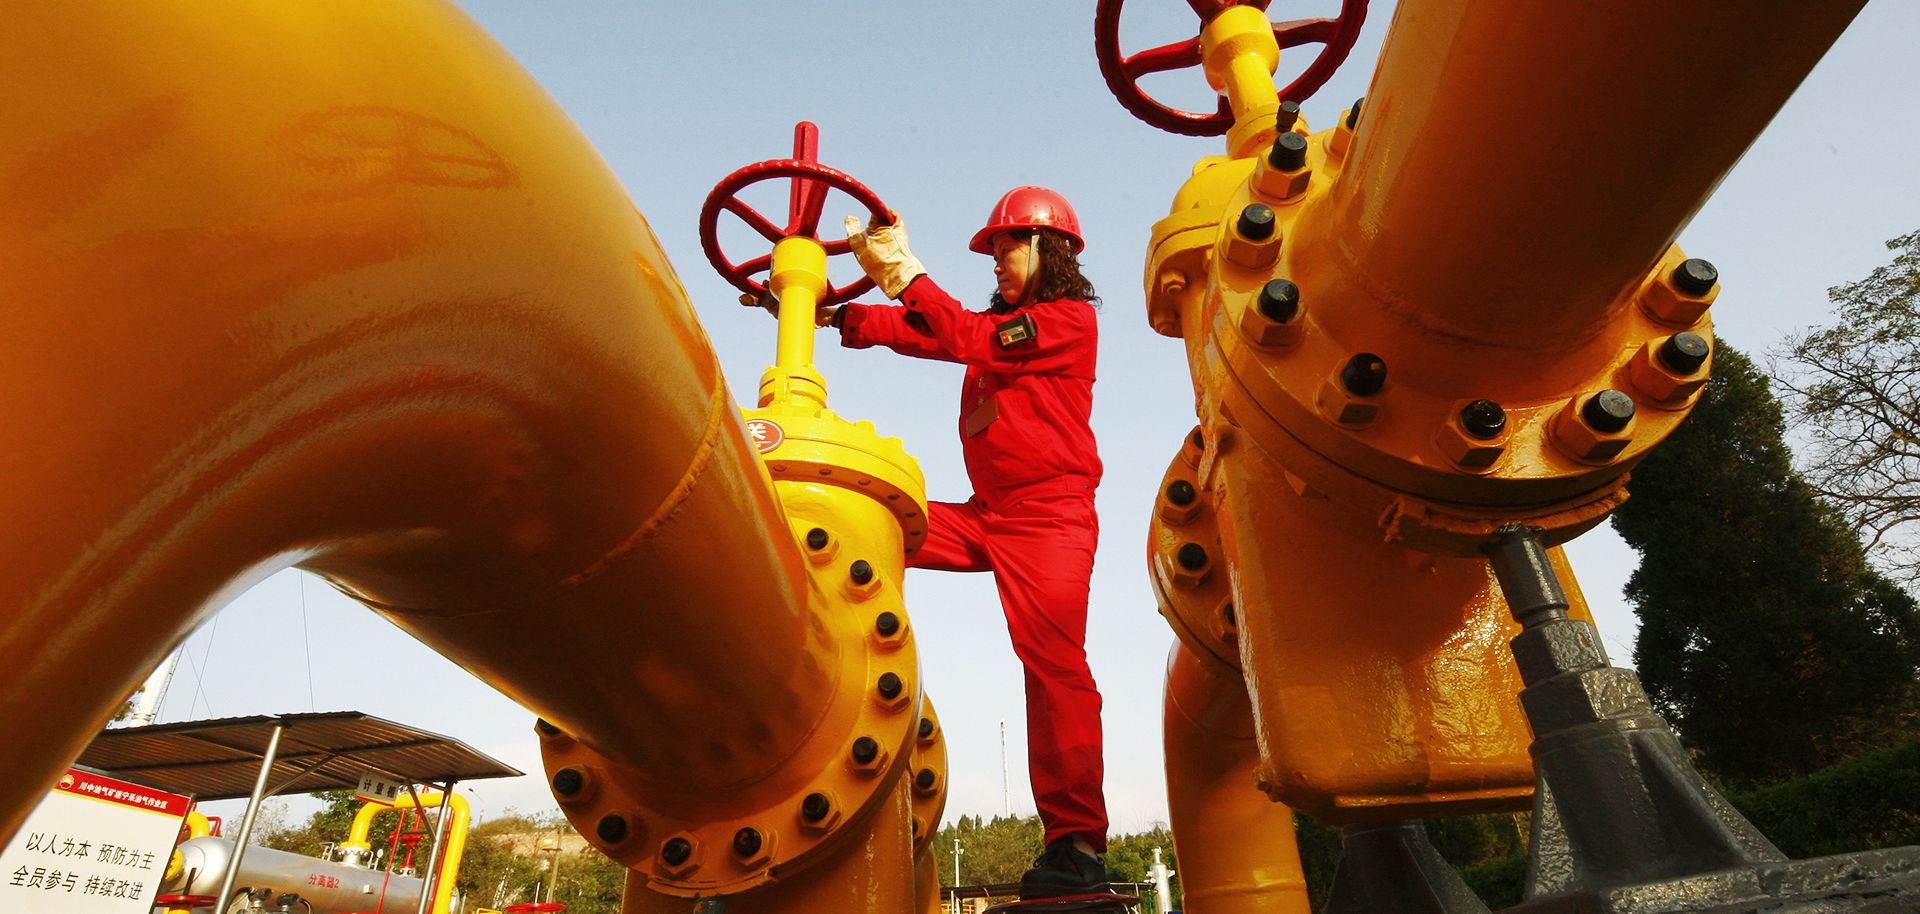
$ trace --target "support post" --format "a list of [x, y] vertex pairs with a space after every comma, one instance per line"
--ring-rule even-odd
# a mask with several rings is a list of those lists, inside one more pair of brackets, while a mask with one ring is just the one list
[[260, 770], [239, 830], [235, 838], [235, 844], [229, 865], [217, 897], [222, 911], [230, 902], [230, 897], [242, 863], [260, 805], [266, 793], [267, 782], [273, 766], [284, 729], [284, 724], [276, 722], [263, 756]]

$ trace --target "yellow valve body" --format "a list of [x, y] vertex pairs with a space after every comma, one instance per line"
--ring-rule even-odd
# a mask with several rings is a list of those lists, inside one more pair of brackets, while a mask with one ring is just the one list
[[[1260, 757], [1254, 773], [1270, 795], [1323, 820], [1347, 822], [1519, 807], [1533, 789], [1529, 731], [1516, 699], [1521, 684], [1506, 642], [1516, 630], [1481, 551], [1503, 524], [1541, 527], [1550, 546], [1598, 524], [1623, 498], [1627, 470], [1686, 417], [1708, 370], [1676, 371], [1652, 356], [1676, 332], [1712, 337], [1707, 311], [1718, 290], [1675, 275], [1685, 258], [1672, 238], [1860, 6], [1851, 2], [1816, 7], [1775, 0], [1736, 12], [1710, 3], [1663, 7], [1657, 36], [1636, 11], [1607, 5], [1403, 0], [1366, 103], [1308, 140], [1305, 166], [1282, 173], [1265, 157], [1273, 128], [1252, 117], [1251, 84], [1266, 23], [1247, 12], [1216, 18], [1200, 38], [1210, 85], [1227, 92], [1237, 119], [1224, 156], [1202, 158], [1151, 235], [1145, 273], [1148, 321], [1157, 332], [1185, 340], [1201, 426], [1166, 477], [1192, 488], [1185, 505], [1160, 495], [1149, 550], [1156, 590], [1195, 668], [1245, 680]], [[1592, 407], [1602, 391], [1625, 393], [1635, 409], [1617, 423]], [[1577, 586], [1559, 553], [1552, 554], [1577, 619], [1586, 617]], [[1767, 67], [1725, 67], [1712, 62], [1759, 53]], [[1608, 99], [1648, 99], [1623, 110]], [[1514, 35], [1539, 41], [1517, 53]]]

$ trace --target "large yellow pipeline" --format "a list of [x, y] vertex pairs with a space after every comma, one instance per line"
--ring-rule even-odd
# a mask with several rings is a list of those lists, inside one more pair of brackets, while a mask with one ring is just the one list
[[615, 179], [553, 103], [471, 22], [445, 3], [368, 1], [319, 4], [251, 3], [207, 7], [56, 4], [15, 9], [0, 39], [0, 77], [9, 87], [9, 119], [0, 138], [0, 324], [0, 479], [0, 602], [10, 614], [0, 645], [13, 660], [0, 684], [0, 726], [38, 736], [0, 761], [0, 834], [11, 833], [46, 784], [164, 652], [230, 596], [288, 564], [311, 569], [623, 767], [633, 790], [713, 797], [764, 780], [797, 752], [836, 703], [863, 702], [866, 683], [832, 681], [841, 643], [823, 638], [796, 544], [765, 532], [786, 526], [678, 279]]
[[1400, 3], [1361, 115], [1364, 122], [1331, 195], [1301, 221], [1296, 262], [1316, 264], [1314, 296], [1363, 312], [1379, 311], [1380, 326], [1431, 342], [1392, 363], [1399, 377], [1481, 396], [1485, 390], [1510, 390], [1521, 396], [1551, 388], [1532, 379], [1559, 377], [1558, 362], [1610, 356], [1586, 351], [1721, 180], [1864, 4], [1864, 0], [1720, 2], [1537, 3], [1526, 0], [1406, 0]]

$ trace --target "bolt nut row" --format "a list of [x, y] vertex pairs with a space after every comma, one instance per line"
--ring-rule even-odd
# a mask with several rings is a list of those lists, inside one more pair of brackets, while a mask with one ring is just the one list
[[1247, 269], [1262, 269], [1273, 263], [1278, 257], [1281, 241], [1277, 227], [1277, 216], [1270, 206], [1253, 202], [1243, 209], [1225, 238], [1224, 256], [1229, 262]]
[[1707, 260], [1691, 257], [1671, 271], [1656, 274], [1640, 291], [1638, 301], [1642, 309], [1654, 319], [1671, 326], [1684, 328], [1694, 325], [1711, 305], [1719, 290], [1717, 269]]
[[1434, 441], [1445, 456], [1461, 469], [1478, 472], [1488, 471], [1504, 452], [1509, 435], [1509, 425], [1505, 411], [1497, 402], [1487, 399], [1476, 399], [1462, 404], [1436, 432]]
[[1264, 284], [1252, 305], [1241, 314], [1239, 325], [1244, 336], [1255, 345], [1266, 348], [1276, 348], [1291, 345], [1299, 340], [1305, 321], [1298, 319], [1301, 313], [1300, 290], [1296, 284], [1284, 278], [1276, 278]]
[[1632, 441], [1636, 408], [1631, 396], [1618, 390], [1606, 389], [1570, 399], [1549, 422], [1549, 435], [1554, 444], [1567, 455], [1586, 463], [1603, 464], [1614, 460]]
[[1365, 98], [1356, 101], [1336, 128], [1328, 144], [1329, 158], [1343, 158], [1351, 146]]
[[1270, 151], [1256, 166], [1253, 182], [1255, 190], [1264, 197], [1283, 203], [1293, 203], [1301, 199], [1311, 182], [1312, 172], [1306, 166], [1309, 142], [1306, 137], [1290, 131], [1280, 133]]
[[1629, 366], [1629, 377], [1635, 389], [1654, 404], [1675, 407], [1683, 404], [1705, 385], [1707, 379], [1706, 364], [1711, 352], [1710, 343], [1701, 335], [1687, 330], [1659, 340], [1649, 341], [1635, 356]]
[[839, 544], [836, 538], [832, 537], [828, 531], [820, 527], [813, 527], [803, 536], [803, 541], [809, 561], [815, 564], [826, 564], [831, 562], [838, 552]]
[[1350, 357], [1335, 373], [1324, 381], [1316, 397], [1316, 404], [1323, 416], [1339, 425], [1356, 428], [1371, 424], [1377, 417], [1381, 407], [1374, 399], [1386, 386], [1388, 374], [1386, 361], [1377, 355], [1363, 352]]
[[1213, 573], [1213, 564], [1210, 556], [1205, 547], [1196, 542], [1189, 541], [1182, 544], [1175, 551], [1170, 575], [1177, 585], [1190, 588], [1202, 586]]

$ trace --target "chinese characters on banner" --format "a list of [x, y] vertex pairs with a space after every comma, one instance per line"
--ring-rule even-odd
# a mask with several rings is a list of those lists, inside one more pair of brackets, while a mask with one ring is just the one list
[[151, 910], [190, 802], [189, 798], [78, 770], [69, 770], [0, 853], [0, 910], [9, 914], [145, 914]]

